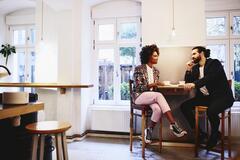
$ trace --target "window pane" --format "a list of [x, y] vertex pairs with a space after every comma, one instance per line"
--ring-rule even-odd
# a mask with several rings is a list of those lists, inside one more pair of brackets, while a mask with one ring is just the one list
[[[25, 82], [25, 75], [24, 77], [25, 71], [25, 53], [22, 51], [18, 52], [17, 51], [18, 59], [18, 81], [21, 82]], [[18, 88], [21, 90], [19, 91], [24, 91], [24, 88], [22, 87]]]
[[100, 49], [98, 55], [98, 71], [99, 75], [98, 79], [99, 83], [99, 91], [98, 96], [99, 94], [99, 100], [113, 100], [114, 95], [113, 94], [114, 88], [113, 84], [114, 68], [114, 49]]
[[240, 101], [240, 44], [235, 44], [233, 45], [234, 59], [234, 74], [235, 76], [234, 75], [235, 84], [234, 82], [235, 94], [235, 99], [238, 101]]
[[99, 25], [98, 32], [99, 36], [98, 37], [99, 39], [97, 40], [101, 41], [105, 41], [114, 40], [114, 25], [112, 24], [107, 24], [103, 25]]
[[34, 29], [30, 29], [29, 42], [31, 44], [35, 44], [35, 43], [36, 37], [35, 39], [36, 35], [36, 30]]
[[28, 57], [28, 61], [29, 65], [28, 63], [29, 72], [28, 75], [29, 73], [29, 78], [30, 82], [35, 82], [35, 75], [34, 77], [35, 73], [35, 53], [33, 50], [30, 54], [29, 53], [27, 59]]
[[217, 17], [215, 18], [208, 18], [206, 19], [207, 31], [207, 36], [222, 36], [226, 35], [226, 18], [224, 17]]
[[136, 64], [136, 47], [120, 47], [120, 62], [121, 80], [121, 84], [120, 88], [121, 96], [121, 100], [130, 100], [129, 85], [128, 83], [129, 79], [132, 79], [133, 73], [133, 69]]
[[14, 38], [13, 36], [14, 40], [14, 45], [24, 45], [25, 44], [26, 36], [26, 31], [24, 30], [14, 30]]
[[240, 35], [240, 16], [234, 16], [233, 19], [233, 23], [232, 34], [235, 35]]
[[207, 48], [211, 50], [211, 52], [210, 57], [214, 59], [218, 59], [222, 64], [224, 67], [225, 69], [226, 65], [226, 45], [224, 44], [218, 44], [214, 45], [208, 45]]
[[137, 37], [137, 24], [135, 23], [122, 23], [120, 26], [120, 28], [119, 39], [123, 40], [127, 40], [136, 39]]

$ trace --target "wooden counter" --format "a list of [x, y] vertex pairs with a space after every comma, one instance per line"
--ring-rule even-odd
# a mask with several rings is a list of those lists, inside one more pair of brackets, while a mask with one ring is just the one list
[[53, 83], [0, 83], [0, 87], [25, 87], [42, 88], [60, 88], [60, 92], [63, 94], [65, 93], [67, 88], [88, 88], [93, 87], [93, 84], [69, 84]]
[[21, 105], [0, 105], [0, 120], [3, 119], [9, 118], [17, 116], [26, 114], [39, 111], [39, 110], [43, 110], [44, 108], [44, 104], [41, 102], [34, 102], [36, 103], [32, 103]]

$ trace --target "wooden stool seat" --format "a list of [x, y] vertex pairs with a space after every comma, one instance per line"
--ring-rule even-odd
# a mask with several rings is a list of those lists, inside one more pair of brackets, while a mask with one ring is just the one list
[[68, 122], [50, 121], [41, 121], [43, 122], [38, 122], [29, 124], [25, 127], [28, 132], [34, 134], [33, 139], [32, 159], [33, 160], [37, 160], [37, 151], [39, 136], [40, 138], [40, 160], [43, 160], [44, 156], [44, 152], [45, 136], [48, 135], [53, 135], [55, 136], [56, 144], [57, 156], [57, 160], [63, 160], [61, 159], [68, 160], [67, 147], [66, 141], [66, 137], [65, 133], [71, 126]]
[[71, 125], [67, 122], [50, 121], [40, 121], [42, 122], [38, 122], [30, 124], [27, 125], [26, 128], [30, 133], [43, 134], [52, 134], [61, 133], [67, 131], [70, 127], [71, 129]]

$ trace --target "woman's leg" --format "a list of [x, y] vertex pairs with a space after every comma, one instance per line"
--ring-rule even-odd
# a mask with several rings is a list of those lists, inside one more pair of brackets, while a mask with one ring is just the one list
[[153, 112], [151, 118], [150, 125], [149, 126], [152, 130], [154, 128], [156, 124], [159, 120], [161, 116], [161, 112], [162, 112], [158, 104], [156, 103], [151, 104], [149, 105]]
[[[162, 94], [158, 92], [143, 92], [135, 101], [135, 103], [140, 105], [144, 104], [149, 105], [153, 105], [153, 108], [150, 106], [153, 110], [154, 107], [157, 111], [157, 108], [159, 108], [158, 110], [162, 111], [163, 114], [166, 115], [167, 118], [171, 124], [174, 123], [175, 123], [175, 121], [172, 114], [171, 110], [166, 100]], [[153, 120], [155, 122], [156, 122], [160, 119], [158, 117], [157, 121]]]
[[166, 100], [162, 94], [158, 92], [143, 92], [135, 101], [136, 104], [143, 105], [150, 105], [156, 103], [157, 103], [161, 110], [163, 114], [165, 114], [171, 125], [170, 124], [170, 128], [177, 137], [181, 137], [188, 133], [187, 132], [183, 130], [179, 127], [175, 121], [171, 112], [171, 110]]

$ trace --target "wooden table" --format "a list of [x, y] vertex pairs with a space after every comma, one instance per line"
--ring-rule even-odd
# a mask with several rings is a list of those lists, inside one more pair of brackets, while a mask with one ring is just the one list
[[93, 87], [93, 84], [71, 84], [55, 83], [0, 83], [0, 87], [25, 87], [42, 88], [60, 88], [60, 92], [61, 94], [65, 94], [67, 88], [88, 88]]
[[22, 115], [30, 113], [36, 112], [40, 110], [43, 110], [44, 108], [44, 104], [41, 102], [33, 102], [35, 103], [31, 103], [20, 105], [0, 105], [0, 120], [3, 119], [9, 118]]
[[184, 85], [179, 85], [175, 84], [177, 85], [171, 85], [159, 86], [157, 90], [158, 91], [162, 93], [164, 95], [189, 95], [190, 91], [191, 90], [186, 90], [184, 89]]

